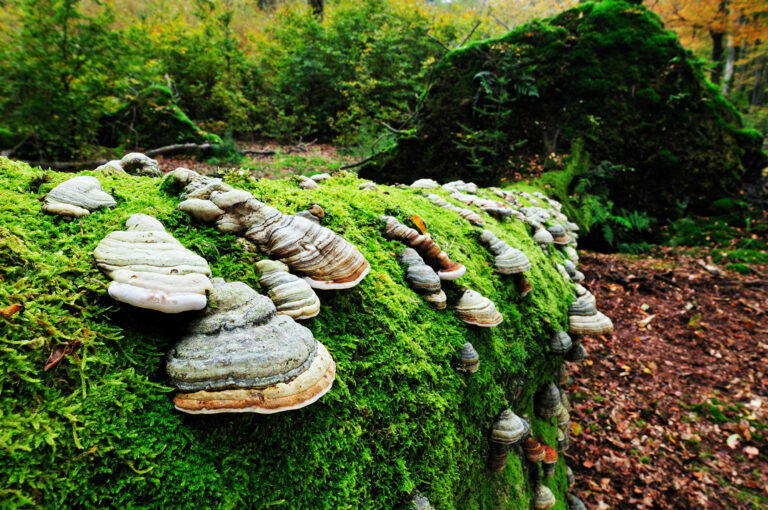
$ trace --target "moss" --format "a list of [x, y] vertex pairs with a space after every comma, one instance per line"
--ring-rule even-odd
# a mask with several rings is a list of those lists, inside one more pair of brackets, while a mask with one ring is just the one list
[[[91, 250], [109, 231], [120, 229], [132, 212], [154, 214], [184, 245], [209, 259], [214, 275], [258, 286], [253, 264], [260, 256], [244, 251], [233, 237], [194, 223], [176, 208], [177, 198], [161, 190], [157, 180], [141, 177], [98, 177], [119, 202], [116, 208], [73, 221], [41, 214], [38, 197], [73, 174], [46, 172], [0, 158], [0, 304], [23, 303], [26, 310], [0, 322], [0, 446], [4, 455], [0, 475], [1, 496], [9, 506], [78, 507], [191, 507], [390, 508], [403, 506], [408, 493], [416, 486], [439, 508], [529, 508], [532, 489], [520, 462], [511, 455], [509, 467], [501, 474], [486, 474], [487, 434], [494, 419], [505, 406], [533, 416], [532, 395], [539, 383], [554, 379], [559, 359], [546, 357], [546, 337], [565, 322], [570, 290], [521, 224], [488, 219], [490, 229], [514, 246], [524, 249], [534, 265], [529, 276], [535, 290], [527, 301], [521, 300], [508, 280], [492, 273], [492, 257], [477, 241], [477, 231], [410, 189], [387, 189], [388, 194], [358, 191], [359, 179], [349, 174], [325, 183], [317, 190], [307, 192], [286, 181], [253, 181], [233, 172], [226, 177], [284, 212], [297, 212], [314, 201], [324, 206], [327, 225], [358, 246], [372, 265], [371, 273], [353, 290], [321, 293], [321, 315], [305, 323], [333, 354], [339, 368], [333, 390], [318, 403], [299, 411], [276, 415], [228, 415], [190, 416], [174, 411], [164, 366], [165, 356], [189, 319], [119, 306], [106, 295], [107, 280], [94, 267]], [[489, 295], [506, 317], [502, 326], [488, 331], [465, 326], [451, 311], [436, 312], [404, 284], [403, 271], [394, 258], [403, 246], [380, 236], [380, 214], [394, 214], [404, 221], [412, 214], [422, 215], [438, 243], [469, 268], [461, 282], [444, 285], [450, 299], [455, 299], [462, 284]], [[470, 340], [481, 355], [480, 371], [469, 377], [455, 372], [459, 348]], [[49, 372], [42, 369], [52, 346], [79, 338], [83, 345]], [[564, 509], [564, 467], [548, 483]], [[553, 423], [533, 419], [533, 430], [553, 442], [556, 432]]]
[[655, 217], [677, 217], [686, 205], [698, 211], [706, 210], [712, 197], [727, 196], [743, 182], [755, 182], [767, 162], [758, 132], [742, 129], [742, 120], [733, 106], [706, 80], [699, 61], [683, 48], [674, 34], [666, 30], [657, 15], [639, 5], [618, 0], [586, 2], [555, 17], [528, 23], [498, 38], [485, 41], [449, 53], [434, 74], [433, 84], [426, 93], [412, 135], [400, 139], [398, 145], [361, 169], [361, 176], [386, 181], [410, 182], [417, 177], [431, 177], [446, 180], [461, 178], [488, 185], [515, 171], [524, 162], [554, 153], [564, 153], [579, 139], [594, 162], [607, 161], [637, 170], [611, 179], [611, 199], [626, 209], [644, 211]]

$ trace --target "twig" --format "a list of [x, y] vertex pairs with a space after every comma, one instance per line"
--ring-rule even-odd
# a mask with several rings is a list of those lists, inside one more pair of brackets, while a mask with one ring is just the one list
[[377, 120], [376, 122], [380, 124], [386, 128], [386, 129], [395, 134], [400, 135], [404, 134], [408, 134], [408, 132], [403, 130], [397, 129], [391, 126], [387, 123], [381, 120]]
[[511, 31], [511, 28], [505, 23], [492, 11], [490, 7], [488, 7], [488, 12], [494, 20], [508, 31]]
[[426, 34], [430, 39], [442, 46], [445, 50], [449, 52], [453, 50], [454, 48], [444, 43], [432, 35], [430, 34]]
[[32, 134], [30, 131], [17, 145], [16, 145], [10, 149], [7, 150], [0, 153], [0, 156], [9, 157], [20, 147], [29, 139]]
[[380, 156], [381, 153], [375, 153], [370, 156], [366, 158], [355, 163], [347, 164], [340, 166], [339, 169], [342, 170], [353, 168], [360, 166]]
[[469, 39], [480, 25], [482, 20], [478, 20], [469, 33], [462, 41], [459, 45], [459, 47], [462, 47]]

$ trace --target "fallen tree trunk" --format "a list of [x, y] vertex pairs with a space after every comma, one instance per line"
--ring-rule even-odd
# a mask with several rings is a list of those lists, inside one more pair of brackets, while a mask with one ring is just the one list
[[[75, 171], [88, 168], [94, 168], [110, 161], [103, 158], [99, 160], [72, 162], [59, 162], [55, 161], [51, 162], [39, 161], [23, 161], [34, 167], [40, 167], [49, 168], [62, 171]], [[154, 149], [144, 152], [145, 155], [152, 157], [173, 153], [192, 152], [200, 152], [213, 149], [212, 143], [204, 143], [200, 144], [194, 143], [183, 143], [181, 144], [174, 144]]]

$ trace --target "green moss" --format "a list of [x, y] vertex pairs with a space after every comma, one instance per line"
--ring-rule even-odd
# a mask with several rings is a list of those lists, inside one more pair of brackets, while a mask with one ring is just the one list
[[362, 176], [384, 181], [410, 182], [418, 177], [433, 177], [442, 181], [459, 178], [487, 185], [523, 167], [524, 162], [543, 159], [552, 152], [564, 154], [580, 139], [593, 162], [607, 161], [637, 170], [610, 178], [610, 199], [628, 211], [639, 210], [658, 218], [677, 217], [688, 207], [705, 211], [713, 197], [727, 196], [743, 182], [756, 182], [766, 162], [758, 132], [743, 129], [736, 109], [706, 80], [699, 61], [682, 48], [675, 34], [664, 29], [660, 18], [640, 5], [619, 0], [586, 2], [555, 17], [526, 24], [502, 36], [450, 52], [434, 74], [433, 84], [423, 97], [423, 103], [412, 134], [399, 140], [398, 145], [361, 169]]
[[[487, 435], [494, 418], [505, 406], [533, 416], [532, 395], [539, 383], [554, 379], [560, 358], [547, 357], [545, 344], [553, 329], [564, 326], [571, 291], [521, 224], [488, 219], [489, 227], [501, 238], [526, 252], [534, 265], [529, 277], [535, 290], [527, 301], [521, 300], [509, 280], [493, 274], [491, 254], [478, 243], [477, 230], [433, 205], [414, 190], [391, 188], [386, 193], [358, 191], [359, 180], [350, 174], [324, 183], [318, 190], [305, 191], [286, 181], [252, 181], [234, 172], [226, 177], [284, 212], [294, 213], [316, 201], [326, 210], [326, 225], [359, 247], [372, 266], [370, 274], [353, 290], [321, 293], [321, 315], [305, 323], [329, 349], [339, 366], [334, 387], [319, 403], [299, 411], [275, 415], [185, 415], [173, 410], [164, 357], [189, 319], [120, 306], [106, 295], [107, 280], [94, 267], [91, 250], [108, 232], [124, 228], [124, 220], [136, 211], [154, 215], [186, 246], [209, 259], [214, 275], [258, 286], [253, 264], [260, 256], [245, 251], [233, 238], [192, 222], [187, 215], [176, 210], [177, 198], [161, 190], [156, 179], [137, 177], [98, 177], [119, 202], [116, 208], [72, 221], [42, 214], [38, 197], [73, 174], [46, 172], [0, 158], [0, 304], [23, 303], [26, 308], [9, 319], [0, 319], [0, 483], [2, 498], [9, 506], [80, 507], [188, 507], [219, 508], [285, 506], [292, 508], [391, 508], [403, 505], [410, 490], [417, 486], [437, 508], [529, 508], [532, 489], [522, 464], [511, 454], [508, 468], [500, 474], [486, 474]], [[436, 312], [404, 284], [402, 269], [394, 257], [403, 245], [382, 238], [378, 216], [392, 213], [404, 221], [413, 214], [422, 215], [438, 243], [468, 268], [466, 277], [444, 286], [450, 300], [456, 298], [462, 284], [491, 297], [506, 318], [501, 327], [485, 330], [465, 326], [452, 311]], [[470, 340], [481, 355], [480, 371], [470, 377], [455, 371], [459, 348]], [[47, 373], [42, 368], [54, 344], [80, 339], [83, 346]], [[556, 477], [547, 481], [564, 509], [564, 467], [559, 464]], [[533, 419], [533, 430], [554, 443], [554, 423]]]

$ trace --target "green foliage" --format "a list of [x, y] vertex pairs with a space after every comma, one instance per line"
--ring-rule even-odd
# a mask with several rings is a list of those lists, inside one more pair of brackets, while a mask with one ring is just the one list
[[165, 87], [155, 85], [142, 90], [135, 96], [126, 97], [127, 101], [114, 112], [101, 118], [99, 122], [101, 127], [99, 135], [99, 144], [109, 147], [148, 147], [153, 148], [177, 143], [210, 141], [217, 143], [222, 142], [217, 135], [206, 133], [196, 126], [174, 101], [171, 91]]
[[[185, 415], [174, 410], [165, 372], [165, 356], [191, 317], [166, 315], [119, 305], [106, 294], [107, 280], [95, 269], [91, 251], [107, 233], [122, 228], [128, 215], [139, 212], [155, 215], [180, 242], [209, 260], [214, 275], [258, 286], [254, 264], [260, 257], [243, 249], [234, 238], [193, 222], [176, 208], [179, 199], [161, 190], [156, 178], [97, 176], [118, 201], [116, 208], [73, 221], [43, 214], [37, 198], [73, 174], [46, 172], [0, 158], [0, 304], [23, 303], [26, 308], [9, 319], [0, 318], [0, 492], [9, 507], [192, 507], [391, 508], [404, 505], [408, 492], [417, 486], [437, 508], [531, 508], [532, 488], [515, 454], [504, 473], [487, 475], [488, 430], [500, 410], [509, 406], [534, 418], [532, 398], [538, 383], [554, 379], [560, 359], [546, 355], [546, 338], [565, 323], [572, 292], [520, 222], [502, 223], [485, 216], [493, 233], [526, 252], [534, 266], [528, 274], [535, 291], [522, 301], [510, 280], [494, 274], [491, 254], [478, 243], [476, 230], [436, 207], [415, 190], [392, 188], [385, 194], [360, 191], [358, 178], [344, 174], [309, 192], [288, 181], [252, 180], [246, 172], [232, 171], [225, 178], [284, 212], [296, 212], [315, 202], [326, 210], [325, 224], [359, 247], [373, 269], [355, 289], [321, 293], [321, 315], [305, 323], [334, 356], [338, 369], [334, 387], [320, 402], [296, 412], [274, 415]], [[488, 331], [465, 326], [451, 311], [436, 312], [404, 283], [402, 268], [393, 257], [403, 246], [381, 237], [379, 214], [395, 214], [405, 222], [412, 213], [423, 216], [436, 241], [469, 269], [460, 282], [443, 285], [450, 300], [456, 299], [463, 284], [491, 297], [506, 317], [502, 326]], [[481, 355], [480, 371], [470, 377], [456, 372], [457, 354], [465, 341], [471, 341]], [[48, 373], [41, 370], [53, 345], [79, 338], [83, 345]], [[563, 509], [566, 486], [562, 461], [549, 484]], [[555, 424], [533, 418], [533, 432], [554, 443]]]
[[10, 2], [9, 8], [16, 8], [19, 18], [19, 25], [11, 37], [10, 43], [0, 48], [0, 120], [4, 129], [13, 133], [16, 140], [24, 142], [22, 152], [41, 159], [52, 157], [70, 158], [79, 149], [95, 143], [102, 109], [119, 90], [119, 76], [128, 70], [123, 55], [124, 46], [119, 36], [108, 28], [115, 18], [108, 7], [101, 8], [95, 15], [86, 15], [79, 8], [79, 0], [19, 0]]
[[[516, 170], [517, 157], [543, 160], [552, 153], [562, 153], [579, 139], [595, 161], [605, 160], [635, 171], [615, 172], [607, 181], [610, 199], [629, 212], [615, 212], [612, 228], [642, 228], [643, 220], [629, 217], [635, 209], [656, 217], [678, 217], [688, 209], [704, 210], [713, 196], [726, 196], [744, 180], [754, 181], [767, 161], [760, 147], [760, 137], [750, 130], [742, 129], [739, 114], [705, 78], [700, 63], [681, 47], [675, 35], [665, 29], [657, 16], [643, 7], [618, 0], [596, 2], [586, 2], [555, 17], [522, 25], [506, 35], [453, 51], [435, 71], [434, 83], [424, 96], [424, 104], [413, 133], [400, 139], [397, 146], [361, 170], [362, 176], [388, 181], [406, 182], [420, 176], [448, 180], [462, 177], [483, 184], [497, 183], [500, 177]], [[492, 116], [483, 113], [488, 106], [477, 108], [475, 97], [487, 97], [487, 84], [477, 78], [480, 72], [505, 75], [506, 99], [503, 110]], [[519, 94], [520, 79], [534, 87], [538, 94]], [[480, 142], [472, 147], [462, 138], [467, 132]], [[498, 162], [510, 161], [500, 169]]]

